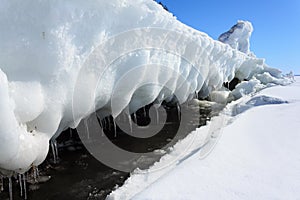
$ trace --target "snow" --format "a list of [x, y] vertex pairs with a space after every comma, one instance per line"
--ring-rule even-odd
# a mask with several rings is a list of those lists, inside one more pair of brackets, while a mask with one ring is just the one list
[[[218, 143], [209, 155], [204, 157], [205, 146], [191, 135], [179, 143], [186, 144], [194, 144], [187, 150], [186, 146], [178, 144], [174, 147], [174, 151], [164, 157], [149, 170], [134, 172], [125, 185], [113, 192], [107, 199], [206, 199], [300, 199], [299, 189], [300, 185], [300, 134], [299, 130], [300, 120], [299, 116], [300, 106], [300, 77], [296, 77], [296, 82], [288, 86], [277, 86], [265, 89], [253, 96], [246, 96], [228, 105], [223, 113], [213, 120], [225, 118], [225, 124], [218, 139]], [[205, 134], [206, 127], [197, 130], [191, 134], [198, 135]], [[174, 152], [185, 152], [184, 155], [178, 156]], [[165, 166], [161, 168], [155, 166]]]
[[250, 38], [253, 31], [253, 27], [251, 23], [251, 22], [240, 20], [239, 20], [237, 24], [236, 24], [228, 31], [224, 33], [219, 36], [218, 40], [224, 43], [228, 44], [233, 48], [238, 50], [246, 54], [250, 54]]
[[[24, 2], [13, 0], [2, 0], [0, 7], [0, 25], [1, 29], [0, 38], [0, 109], [0, 171], [5, 174], [9, 171], [23, 173], [33, 166], [37, 166], [42, 163], [48, 152], [50, 138], [55, 139], [66, 127], [76, 127], [82, 119], [99, 109], [103, 117], [111, 114], [114, 118], [124, 111], [132, 113], [141, 107], [154, 101], [158, 104], [176, 95], [180, 103], [190, 100], [194, 94], [199, 92], [200, 97], [206, 97], [213, 91], [221, 89], [224, 82], [231, 81], [235, 76], [241, 80], [254, 78], [265, 83], [272, 80], [272, 83], [286, 85], [292, 81], [282, 76], [281, 72], [268, 67], [263, 60], [246, 54], [227, 45], [212, 39], [206, 34], [193, 29], [183, 24], [153, 1], [145, 0], [111, 0], [83, 1], [77, 0], [57, 1], [39, 1], [31, 0]], [[235, 33], [235, 38], [244, 37], [251, 30]], [[225, 101], [226, 94], [222, 93], [220, 97]], [[237, 90], [238, 96], [243, 94]]]

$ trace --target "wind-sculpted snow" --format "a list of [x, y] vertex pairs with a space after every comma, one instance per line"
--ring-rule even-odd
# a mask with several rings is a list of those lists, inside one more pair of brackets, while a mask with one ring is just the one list
[[48, 142], [53, 136], [57, 137], [61, 131], [68, 127], [76, 127], [82, 119], [98, 110], [102, 117], [111, 115], [115, 117], [124, 112], [131, 113], [152, 102], [159, 104], [163, 101], [171, 100], [175, 94], [180, 104], [193, 98], [196, 92], [202, 97], [206, 97], [213, 91], [220, 89], [224, 82], [229, 82], [235, 77], [242, 80], [255, 78], [261, 85], [260, 80], [266, 80], [266, 77], [271, 77], [274, 83], [286, 84], [290, 82], [277, 71], [267, 67], [262, 59], [251, 57], [183, 24], [154, 2], [142, 0], [81, 1], [77, 0], [59, 1], [29, 1], [3, 0], [0, 6], [0, 25], [2, 29], [0, 35], [0, 109], [0, 167], [3, 174], [12, 171], [21, 173], [43, 162], [48, 152]]

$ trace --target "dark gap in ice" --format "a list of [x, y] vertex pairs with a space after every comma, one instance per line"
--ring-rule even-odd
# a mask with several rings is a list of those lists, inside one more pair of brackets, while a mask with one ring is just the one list
[[229, 82], [227, 82], [223, 83], [223, 86], [231, 91], [235, 89], [236, 85], [240, 83], [241, 81], [237, 78], [235, 78]]

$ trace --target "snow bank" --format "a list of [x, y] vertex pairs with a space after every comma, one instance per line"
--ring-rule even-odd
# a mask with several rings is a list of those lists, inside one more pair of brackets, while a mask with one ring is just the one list
[[[31, 0], [24, 2], [13, 0], [3, 0], [0, 6], [0, 26], [2, 30], [0, 34], [0, 90], [1, 96], [0, 105], [1, 109], [0, 146], [0, 171], [7, 171], [24, 172], [33, 165], [39, 165], [45, 158], [48, 151], [48, 141], [67, 127], [76, 127], [81, 120], [96, 110], [100, 110], [103, 116], [111, 114], [115, 117], [124, 110], [134, 111], [141, 107], [154, 101], [158, 103], [170, 98], [175, 94], [182, 103], [192, 98], [195, 92], [199, 93], [201, 97], [206, 97], [213, 91], [221, 88], [223, 83], [231, 80], [235, 77], [249, 80], [259, 73], [270, 73], [256, 78], [267, 83], [271, 76], [272, 82], [283, 84], [289, 82], [277, 72], [267, 67], [262, 59], [251, 57], [239, 51], [243, 51], [246, 47], [234, 49], [229, 46], [213, 40], [205, 34], [188, 27], [180, 22], [153, 1], [143, 0], [113, 0], [81, 1], [77, 0], [57, 1], [37, 1]], [[237, 33], [236, 37], [241, 36]]]

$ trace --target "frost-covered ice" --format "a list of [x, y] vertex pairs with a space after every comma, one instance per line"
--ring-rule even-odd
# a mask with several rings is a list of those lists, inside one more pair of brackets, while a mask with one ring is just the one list
[[[192, 97], [198, 91], [201, 97], [206, 97], [210, 93], [221, 88], [223, 83], [231, 80], [235, 77], [241, 80], [252, 79], [262, 86], [270, 83], [287, 85], [290, 81], [284, 78], [279, 71], [267, 67], [263, 59], [255, 58], [212, 39], [205, 34], [188, 27], [180, 22], [153, 1], [145, 0], [110, 0], [81, 1], [77, 0], [57, 1], [37, 1], [31, 0], [22, 2], [15, 0], [2, 0], [0, 7], [0, 30], [0, 109], [0, 170], [3, 174], [7, 171], [24, 172], [32, 166], [38, 166], [45, 158], [48, 151], [48, 141], [67, 127], [76, 127], [81, 119], [100, 109], [103, 116], [111, 114], [115, 117], [128, 108], [130, 113], [145, 105], [155, 101], [159, 103], [172, 97], [175, 92], [181, 104]], [[247, 93], [243, 86], [233, 94], [237, 96]], [[250, 90], [255, 90], [255, 85], [245, 83]], [[125, 77], [126, 84], [118, 84]], [[243, 46], [242, 52], [250, 47]], [[225, 93], [219, 92], [223, 99]]]
[[[134, 172], [124, 185], [110, 195], [108, 199], [153, 199], [157, 200], [168, 199], [272, 199], [300, 199], [300, 153], [299, 115], [300, 107], [300, 77], [296, 77], [297, 82], [285, 87], [278, 86], [266, 89], [252, 97], [246, 96], [228, 105], [225, 111], [226, 125], [222, 130], [222, 134], [216, 146], [210, 154], [203, 160], [203, 141], [198, 139], [209, 127], [201, 127], [175, 146], [173, 152], [165, 156], [149, 170]], [[186, 148], [187, 144], [192, 144], [188, 150]], [[186, 152], [181, 157], [178, 152]], [[225, 117], [221, 115], [213, 120]]]

